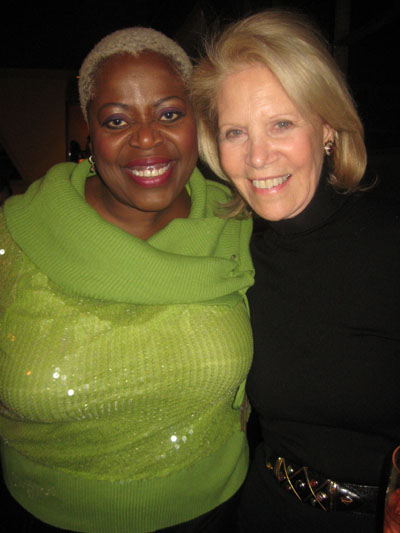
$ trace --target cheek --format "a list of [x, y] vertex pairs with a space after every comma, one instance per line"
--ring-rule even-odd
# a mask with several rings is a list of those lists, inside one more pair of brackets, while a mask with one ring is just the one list
[[244, 155], [240, 149], [224, 143], [219, 145], [219, 154], [221, 166], [227, 176], [235, 182], [237, 176], [241, 175], [243, 171], [245, 164], [245, 160]]
[[222, 143], [218, 145], [219, 158], [220, 158], [221, 165], [224, 169], [228, 169], [230, 166], [231, 161], [234, 154], [225, 143]]
[[323, 158], [322, 150], [320, 149], [320, 145], [316, 139], [307, 136], [296, 139], [291, 146], [287, 146], [286, 153], [287, 157], [292, 161], [294, 165], [308, 173], [313, 171], [315, 169], [319, 174], [319, 169], [322, 164]]
[[246, 174], [244, 158], [236, 146], [234, 150], [232, 146], [222, 143], [219, 147], [219, 153], [221, 168], [237, 190], [245, 196], [245, 194], [247, 183], [243, 178]]
[[102, 135], [94, 135], [91, 139], [93, 153], [96, 159], [97, 163], [111, 163], [115, 161], [119, 152], [119, 142], [115, 139], [111, 139]]

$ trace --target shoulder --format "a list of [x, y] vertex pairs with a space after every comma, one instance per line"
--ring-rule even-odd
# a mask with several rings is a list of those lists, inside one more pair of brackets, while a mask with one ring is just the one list
[[79, 166], [79, 164], [72, 162], [62, 162], [54, 165], [45, 173], [43, 177], [35, 181], [32, 185], [38, 183], [42, 183], [46, 185], [55, 181], [60, 180], [70, 180], [73, 175], [76, 171]]
[[62, 162], [64, 163], [60, 163], [56, 164], [49, 169], [45, 175], [45, 177], [47, 176], [63, 174], [61, 175], [67, 175], [71, 176], [73, 172], [78, 165], [77, 163], [71, 162]]
[[379, 272], [381, 276], [392, 280], [397, 279], [400, 266], [400, 203], [381, 196], [372, 191], [358, 193], [349, 198], [345, 215], [335, 236], [337, 249], [341, 250], [348, 264], [346, 268], [350, 268], [355, 265], [366, 273], [375, 273]]
[[22, 258], [22, 252], [14, 240], [7, 226], [6, 220], [3, 209], [0, 207], [0, 288], [4, 288], [6, 279], [9, 275], [13, 266], [17, 264], [18, 260]]
[[385, 235], [400, 236], [400, 201], [396, 199], [380, 195], [377, 191], [373, 190], [355, 194], [350, 198], [349, 205], [350, 209], [348, 211], [350, 221], [358, 224], [360, 228], [368, 229], [371, 234], [384, 237]]
[[9, 212], [15, 205], [28, 204], [38, 195], [43, 193], [43, 192], [55, 187], [57, 188], [62, 184], [70, 180], [72, 176], [78, 167], [77, 163], [68, 162], [57, 164], [50, 168], [43, 177], [32, 182], [28, 189], [23, 194], [12, 196], [5, 201], [5, 208], [4, 209], [7, 217]]
[[64, 162], [56, 164], [49, 169], [40, 181], [47, 183], [48, 182], [52, 182], [56, 180], [65, 180], [70, 181], [71, 179], [76, 181], [78, 179], [85, 180], [90, 174], [90, 165], [87, 159], [79, 163], [71, 162]]

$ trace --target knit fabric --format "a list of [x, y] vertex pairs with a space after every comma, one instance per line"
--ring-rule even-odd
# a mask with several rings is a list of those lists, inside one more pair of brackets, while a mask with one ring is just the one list
[[[198, 173], [189, 181], [193, 207], [189, 219], [176, 220], [148, 241], [142, 241], [105, 222], [84, 202], [84, 185], [88, 168], [85, 163], [78, 166], [60, 165], [24, 196], [6, 203], [5, 216], [0, 216], [1, 281], [0, 423], [7, 484], [14, 495], [31, 513], [56, 526], [79, 531], [151, 531], [196, 517], [228, 499], [240, 486], [246, 471], [246, 444], [240, 429], [240, 411], [232, 407], [240, 384], [244, 381], [250, 364], [252, 340], [242, 294], [251, 279], [251, 265], [248, 255], [241, 256], [251, 227], [247, 222], [215, 220], [207, 204], [223, 200], [224, 188], [206, 182]], [[117, 302], [112, 299], [113, 291], [121, 296]], [[70, 278], [79, 279], [74, 290]], [[110, 510], [110, 497], [116, 507]], [[212, 292], [211, 281], [218, 285]], [[166, 288], [158, 295], [159, 285]], [[209, 277], [202, 275], [202, 265]]]
[[84, 184], [89, 171], [89, 163], [85, 161], [77, 166], [73, 163], [60, 164], [52, 168], [44, 179], [33, 183], [25, 195], [10, 198], [5, 204], [4, 209], [8, 227], [14, 239], [27, 256], [53, 281], [69, 293], [116, 302], [127, 302], [141, 304], [157, 304], [207, 302], [219, 299], [220, 303], [237, 303], [248, 286], [253, 283], [253, 271], [248, 249], [248, 243], [251, 226], [251, 221], [227, 220], [213, 216], [217, 203], [227, 201], [227, 190], [224, 186], [205, 180], [196, 169], [189, 182], [192, 206], [189, 218], [173, 220], [168, 226], [145, 241], [136, 238], [102, 219], [98, 213], [87, 205], [84, 195]]

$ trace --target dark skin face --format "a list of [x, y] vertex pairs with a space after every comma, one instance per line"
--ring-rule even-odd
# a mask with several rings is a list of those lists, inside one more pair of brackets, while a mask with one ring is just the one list
[[188, 100], [184, 84], [166, 58], [152, 52], [145, 52], [137, 57], [126, 55], [113, 56], [105, 62], [97, 76], [95, 97], [89, 105], [88, 112], [90, 134], [97, 175], [86, 181], [86, 200], [105, 220], [142, 239], [146, 239], [163, 228], [173, 219], [187, 217], [190, 211], [190, 201], [185, 186], [196, 164], [198, 154], [196, 130], [192, 109]]

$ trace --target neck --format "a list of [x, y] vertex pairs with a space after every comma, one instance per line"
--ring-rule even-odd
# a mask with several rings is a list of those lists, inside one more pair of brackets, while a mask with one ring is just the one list
[[184, 188], [173, 204], [166, 209], [158, 211], [144, 211], [125, 204], [114, 198], [106, 186], [97, 175], [87, 179], [85, 186], [85, 197], [88, 204], [105, 220], [136, 237], [145, 240], [164, 228], [173, 220], [177, 218], [187, 218], [190, 212], [191, 204], [186, 188]]

